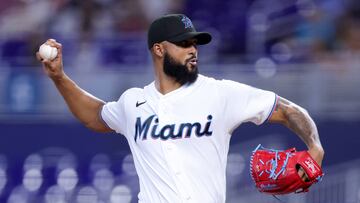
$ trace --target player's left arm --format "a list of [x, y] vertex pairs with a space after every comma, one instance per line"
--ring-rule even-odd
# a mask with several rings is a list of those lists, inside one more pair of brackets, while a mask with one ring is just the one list
[[322, 146], [320, 140], [317, 128], [313, 120], [305, 109], [281, 97], [278, 97], [278, 100], [274, 110], [270, 118], [269, 117], [269, 122], [274, 123], [280, 123], [284, 125], [298, 135], [308, 147], [308, 151], [312, 157], [316, 160], [319, 165], [321, 165], [324, 155], [324, 151]]

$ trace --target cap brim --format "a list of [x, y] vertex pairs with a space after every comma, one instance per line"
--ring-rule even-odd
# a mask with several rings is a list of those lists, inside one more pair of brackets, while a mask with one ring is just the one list
[[179, 35], [167, 40], [167, 41], [172, 42], [181, 42], [181, 41], [194, 38], [197, 39], [197, 44], [200, 45], [204, 45], [209, 43], [210, 42], [211, 42], [212, 37], [210, 33], [204, 32], [186, 32], [188, 33], [184, 33], [180, 35]]

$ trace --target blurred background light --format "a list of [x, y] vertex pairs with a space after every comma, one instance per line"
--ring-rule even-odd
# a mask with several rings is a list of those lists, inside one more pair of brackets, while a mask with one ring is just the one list
[[[166, 0], [9, 0], [0, 2], [0, 202], [50, 202], [97, 202], [138, 202], [139, 183], [132, 155], [126, 139], [117, 133], [99, 134], [87, 129], [74, 119], [52, 82], [45, 75], [40, 64], [34, 56], [40, 45], [49, 38], [54, 38], [63, 44], [64, 70], [81, 87], [105, 101], [116, 101], [125, 90], [132, 87], [142, 87], [154, 80], [151, 56], [147, 47], [147, 28], [154, 19], [166, 13], [185, 13], [191, 18], [197, 30], [211, 32], [213, 39], [209, 45], [199, 47], [199, 73], [220, 79], [230, 79], [274, 92], [306, 108], [317, 124], [326, 153], [324, 163], [326, 175], [321, 183], [311, 188], [312, 192], [299, 196], [285, 196], [283, 201], [305, 203], [344, 202], [360, 202], [360, 154], [355, 150], [360, 144], [358, 133], [360, 129], [360, 28], [360, 4], [358, 0], [252, 0], [248, 1], [228, 0], [221, 1], [211, 0]], [[281, 126], [266, 124], [259, 126], [244, 124], [234, 131], [230, 144], [227, 173], [227, 203], [238, 202], [275, 202], [273, 198], [259, 193], [255, 190], [248, 172], [249, 158], [254, 147], [261, 143], [268, 147], [283, 149], [296, 146], [298, 150], [307, 149], [298, 137]]]

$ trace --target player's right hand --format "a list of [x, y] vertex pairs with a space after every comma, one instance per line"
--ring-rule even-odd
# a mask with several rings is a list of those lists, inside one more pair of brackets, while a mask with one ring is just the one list
[[45, 71], [48, 76], [54, 80], [56, 80], [60, 79], [65, 75], [63, 70], [62, 53], [62, 45], [59, 43], [54, 39], [49, 39], [44, 43], [56, 48], [58, 53], [57, 55], [52, 61], [41, 58], [41, 57], [38, 51], [36, 54], [36, 56], [38, 60], [42, 62], [44, 71]]

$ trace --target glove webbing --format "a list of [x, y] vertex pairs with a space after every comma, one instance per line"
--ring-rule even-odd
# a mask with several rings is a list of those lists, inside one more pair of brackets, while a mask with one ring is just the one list
[[286, 152], [286, 158], [281, 168], [277, 174], [276, 171], [277, 167], [278, 169], [278, 160], [280, 160], [280, 155], [279, 157], [278, 152], [281, 152], [285, 150], [277, 150], [266, 148], [262, 146], [259, 144], [253, 152], [254, 154], [258, 149], [271, 151], [275, 153], [275, 155], [274, 159], [270, 160], [265, 163], [260, 159], [258, 160], [264, 165], [269, 164], [270, 161], [271, 166], [270, 170], [264, 170], [260, 172], [259, 176], [261, 176], [264, 172], [264, 171], [269, 174], [269, 178], [276, 180], [281, 173], [285, 173], [286, 166], [288, 162], [288, 160], [292, 155], [292, 153], [290, 152]]
[[[271, 160], [267, 161], [266, 165], [270, 161], [271, 163], [271, 167], [270, 171], [266, 170], [264, 171], [269, 174], [269, 178], [271, 178], [275, 181], [282, 172], [285, 173], [285, 169], [288, 162], [288, 159], [293, 155], [289, 152], [286, 152], [286, 159], [283, 164], [283, 165], [278, 173], [276, 175], [275, 173], [278, 166], [278, 164], [277, 160], [281, 158], [280, 157], [278, 154], [279, 151], [284, 151], [282, 150], [276, 150], [264, 147], [259, 144], [253, 152], [253, 155], [257, 150], [261, 149], [262, 150], [268, 150], [274, 152], [275, 152], [275, 158]], [[286, 203], [280, 199], [275, 195], [272, 195], [275, 199], [282, 203]], [[264, 166], [265, 164], [260, 158], [259, 160]], [[264, 170], [260, 172], [259, 176], [261, 176], [263, 174]]]

